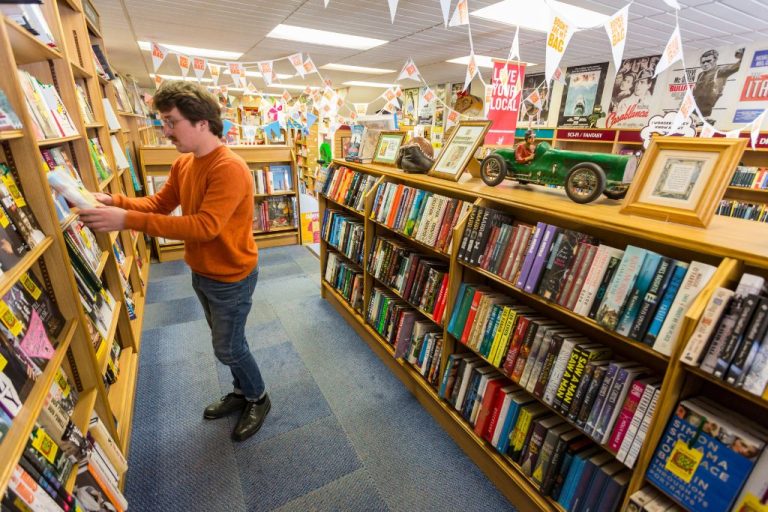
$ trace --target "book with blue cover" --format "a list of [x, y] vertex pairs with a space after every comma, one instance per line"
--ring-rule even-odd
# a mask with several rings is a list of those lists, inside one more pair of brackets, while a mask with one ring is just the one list
[[636, 318], [644, 298], [650, 287], [651, 283], [655, 276], [661, 260], [662, 256], [649, 250], [646, 255], [632, 290], [627, 300], [622, 314], [616, 328], [616, 332], [624, 336], [628, 336]]

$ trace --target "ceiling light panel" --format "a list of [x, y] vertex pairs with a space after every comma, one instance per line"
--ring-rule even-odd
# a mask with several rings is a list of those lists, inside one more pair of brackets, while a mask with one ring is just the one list
[[[469, 14], [476, 17], [542, 32], [548, 32], [550, 28], [550, 12], [546, 1], [532, 2], [528, 0], [504, 0], [502, 1], [474, 11]], [[571, 5], [563, 2], [551, 1], [552, 6], [563, 16], [577, 27], [593, 27], [603, 25], [610, 17], [601, 13]]]
[[[161, 43], [157, 43], [164, 47], [175, 52], [190, 56], [204, 57], [207, 58], [227, 60], [237, 60], [242, 56], [242, 52], [225, 51], [212, 49], [198, 48]], [[151, 43], [147, 41], [138, 41], [139, 47], [145, 51], [151, 51]]]
[[266, 37], [271, 38], [295, 41], [319, 45], [365, 50], [382, 45], [388, 42], [384, 40], [350, 35], [341, 33], [307, 28], [282, 24], [278, 24]]
[[355, 73], [372, 74], [387, 74], [397, 72], [393, 69], [387, 69], [340, 64], [331, 63], [320, 66], [321, 69], [339, 71], [343, 71]]

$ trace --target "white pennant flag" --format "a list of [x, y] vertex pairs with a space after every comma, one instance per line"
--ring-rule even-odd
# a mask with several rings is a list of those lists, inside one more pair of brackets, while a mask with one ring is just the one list
[[388, 3], [391, 16], [391, 23], [394, 23], [394, 20], [396, 13], [398, 5], [398, 0], [388, 0]]
[[550, 14], [550, 28], [547, 40], [546, 54], [545, 77], [546, 82], [549, 83], [553, 76], [564, 54], [568, 44], [574, 32], [573, 26], [567, 21], [551, 11]]
[[519, 37], [519, 27], [516, 27], [515, 35], [510, 49], [510, 53], [507, 60], [511, 60], [515, 59], [519, 61], [520, 60]]
[[450, 13], [450, 6], [451, 0], [440, 0], [441, 8], [445, 26], [447, 27], [448, 25]]
[[615, 13], [605, 24], [605, 29], [611, 45], [615, 69], [617, 71], [621, 64], [626, 41], [628, 22], [628, 15], [629, 3], [626, 6]]
[[191, 62], [189, 56], [179, 54], [177, 56], [179, 65], [181, 69], [182, 75], [183, 77], [187, 77], [190, 69]]
[[752, 149], [756, 149], [756, 146], [760, 131], [762, 125], [767, 112], [768, 112], [764, 110], [757, 118], [755, 118], [751, 124], [751, 131], [750, 136]]
[[677, 0], [664, 0], [665, 3], [669, 6], [677, 10], [679, 10], [682, 8], [681, 7]]
[[236, 62], [229, 62], [228, 64], [229, 72], [233, 79], [234, 83], [236, 87], [241, 87], [243, 82], [244, 70], [241, 63]]
[[199, 57], [194, 57], [192, 60], [192, 66], [193, 70], [198, 82], [200, 82], [208, 66], [207, 64], [207, 60]]
[[542, 99], [538, 89], [534, 89], [524, 101], [527, 101], [531, 103], [538, 109], [540, 109], [542, 105]]
[[209, 64], [209, 69], [213, 82], [214, 85], [217, 85], [220, 77], [221, 70], [221, 66], [213, 64]]
[[432, 103], [436, 98], [436, 96], [432, 89], [428, 87], [426, 87], [426, 89], [421, 97], [422, 101], [428, 104]]
[[409, 58], [402, 69], [399, 76], [398, 76], [397, 80], [410, 79], [417, 81], [421, 80], [419, 72], [412, 58]]
[[166, 48], [154, 42], [151, 42], [151, 52], [153, 64], [154, 72], [156, 72], [166, 57], [168, 52]]
[[354, 108], [357, 115], [366, 115], [369, 103], [353, 103]]
[[245, 93], [247, 95], [254, 96], [258, 94], [259, 92], [256, 86], [251, 82], [250, 81], [247, 85]]
[[680, 33], [679, 25], [676, 25], [675, 29], [672, 34], [664, 50], [660, 59], [655, 68], [654, 77], [656, 77], [674, 63], [682, 58], [682, 43]]
[[326, 9], [328, 5], [330, 0], [324, 0], [324, 6]]
[[156, 89], [159, 89], [163, 82], [164, 81], [162, 77], [161, 76], [156, 74], [154, 78], [155, 85]]
[[304, 77], [303, 58], [302, 53], [297, 53], [289, 56], [289, 60], [296, 70], [299, 75], [303, 78]]
[[469, 23], [468, 0], [460, 0], [456, 6], [452, 17], [449, 23], [450, 27], [456, 26], [465, 25]]
[[316, 73], [317, 69], [314, 64], [311, 58], [311, 57], [308, 56], [306, 60], [305, 60], [303, 64], [304, 72], [306, 74]]
[[463, 91], [467, 90], [472, 80], [478, 72], [477, 64], [476, 63], [474, 53], [470, 53], [469, 60], [467, 67], [467, 69]]
[[714, 135], [716, 131], [714, 127], [710, 124], [706, 122], [704, 122], [701, 131], [699, 135], [702, 138], [712, 138]]
[[258, 62], [258, 67], [263, 79], [267, 86], [271, 85], [273, 81], [273, 61], [265, 61], [261, 62]]
[[565, 74], [561, 67], [558, 66], [554, 72], [553, 77], [552, 77], [555, 82], [565, 85], [566, 81]]
[[675, 134], [690, 117], [696, 108], [696, 104], [692, 92], [692, 88], [689, 87], [686, 91], [686, 93], [681, 103], [679, 110], [676, 114], [672, 127], [668, 134], [669, 135]]
[[725, 133], [725, 137], [728, 138], [734, 139], [739, 138], [739, 135], [741, 131], [740, 127], [736, 129], [732, 130]]

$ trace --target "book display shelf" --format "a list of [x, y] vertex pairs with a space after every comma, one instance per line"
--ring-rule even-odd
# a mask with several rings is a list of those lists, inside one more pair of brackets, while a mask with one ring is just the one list
[[[600, 510], [623, 510], [633, 494], [646, 489], [669, 493], [658, 484], [657, 450], [666, 442], [668, 424], [693, 397], [705, 397], [724, 409], [746, 416], [758, 424], [768, 424], [768, 394], [764, 381], [748, 390], [681, 360], [718, 288], [734, 289], [747, 274], [768, 278], [768, 228], [763, 224], [716, 215], [707, 230], [619, 214], [615, 201], [605, 200], [588, 205], [573, 204], [561, 191], [509, 185], [490, 187], [466, 174], [458, 183], [406, 173], [392, 167], [334, 161], [335, 170], [317, 176], [320, 205], [322, 294], [508, 498], [521, 510], [570, 511], [589, 505], [583, 499], [602, 504]], [[569, 264], [560, 260], [568, 253], [579, 266], [576, 248], [606, 245], [624, 255], [642, 255], [640, 261], [664, 261], [682, 267], [679, 286], [690, 293], [669, 292], [669, 303], [654, 314], [660, 323], [631, 332], [640, 315], [611, 317], [605, 309], [592, 317], [579, 304], [589, 279], [590, 263], [581, 262], [584, 289], [568, 280]], [[523, 225], [549, 239], [527, 281], [503, 266], [506, 243]], [[559, 464], [564, 460], [592, 464], [605, 483], [596, 487], [579, 472], [572, 482]], [[606, 297], [638, 295], [642, 304], [640, 277], [622, 291], [607, 284]], [[618, 256], [618, 272], [630, 272], [631, 257]], [[502, 425], [499, 417], [510, 413], [519, 404], [517, 419]], [[560, 251], [570, 242], [571, 251], [548, 253], [556, 239]], [[422, 217], [407, 214], [418, 211], [419, 201], [426, 201]], [[565, 459], [554, 458], [560, 445], [565, 446]], [[571, 458], [571, 446], [584, 448]], [[526, 337], [517, 339], [511, 325]], [[557, 436], [569, 437], [564, 445]], [[635, 263], [635, 277], [642, 271]]]
[[[298, 224], [300, 216], [298, 197], [298, 176], [292, 148], [284, 145], [261, 145], [257, 146], [229, 146], [233, 151], [244, 159], [254, 175], [254, 215], [253, 236], [260, 248], [300, 244], [301, 240]], [[173, 146], [142, 146], [139, 151], [141, 173], [145, 176], [147, 194], [150, 195], [160, 190], [168, 175], [172, 164], [180, 155]], [[183, 241], [153, 238], [154, 247], [159, 260], [163, 262], [182, 258], [184, 250]]]
[[293, 130], [293, 142], [296, 161], [297, 172], [300, 180], [304, 182], [308, 190], [313, 190], [319, 150], [318, 133], [318, 127], [316, 122], [309, 130], [308, 135], [299, 130]]
[[[5, 10], [0, 16], [0, 55], [6, 72], [0, 74], [0, 88], [22, 125], [20, 129], [0, 132], [3, 200], [2, 232], [16, 255], [3, 261], [0, 287], [4, 340], [0, 345], [4, 410], [0, 417], [0, 495], [27, 496], [21, 475], [25, 472], [42, 486], [57, 488], [56, 501], [69, 503], [82, 474], [108, 474], [109, 491], [119, 494], [126, 468], [124, 460], [129, 448], [140, 338], [149, 265], [142, 237], [129, 232], [93, 233], [77, 221], [77, 211], [49, 186], [49, 172], [56, 170], [70, 175], [89, 190], [134, 195], [129, 166], [122, 166], [125, 148], [131, 146], [129, 128], [110, 126], [106, 109], [114, 100], [114, 82], [97, 73], [93, 44], [103, 48], [98, 30], [98, 14], [90, 4], [86, 8], [96, 21], [87, 18], [80, 0], [52, 1], [30, 7], [41, 16], [48, 28], [35, 36], [23, 26], [27, 15]], [[50, 442], [50, 453], [58, 453], [52, 468], [35, 459], [33, 445]], [[95, 461], [107, 452], [111, 462], [105, 463]], [[86, 435], [98, 441], [91, 452]]]

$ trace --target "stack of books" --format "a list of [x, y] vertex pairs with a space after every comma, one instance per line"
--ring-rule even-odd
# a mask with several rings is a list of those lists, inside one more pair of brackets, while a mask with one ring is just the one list
[[353, 262], [358, 265], [362, 265], [363, 257], [364, 225], [360, 218], [347, 214], [343, 212], [330, 209], [325, 209], [321, 230], [322, 238], [332, 247], [346, 256]]
[[768, 168], [764, 167], [744, 166], [738, 166], [735, 171], [731, 181], [730, 186], [765, 190], [768, 189]]
[[724, 199], [720, 201], [716, 210], [716, 214], [726, 216], [761, 222], [768, 222], [768, 204], [764, 203]]
[[33, 126], [36, 136], [39, 140], [74, 136], [78, 135], [77, 129], [54, 85], [43, 83], [26, 71], [18, 70], [19, 79], [29, 112], [33, 122]]
[[254, 177], [254, 194], [262, 195], [283, 192], [288, 192], [293, 190], [292, 170], [289, 164], [266, 164], [263, 169], [256, 169], [252, 170]]
[[297, 227], [298, 223], [296, 196], [277, 196], [275, 197], [268, 197], [256, 203], [254, 211], [253, 232], [267, 232], [271, 231]]
[[355, 171], [345, 167], [336, 167], [331, 166], [322, 170], [315, 184], [315, 190], [329, 199], [337, 203], [345, 205], [359, 212], [363, 211], [365, 196], [373, 187], [377, 179], [376, 177]]
[[352, 264], [337, 253], [329, 251], [324, 276], [325, 281], [335, 288], [356, 311], [362, 313], [363, 297], [363, 274], [360, 268], [356, 265]]

